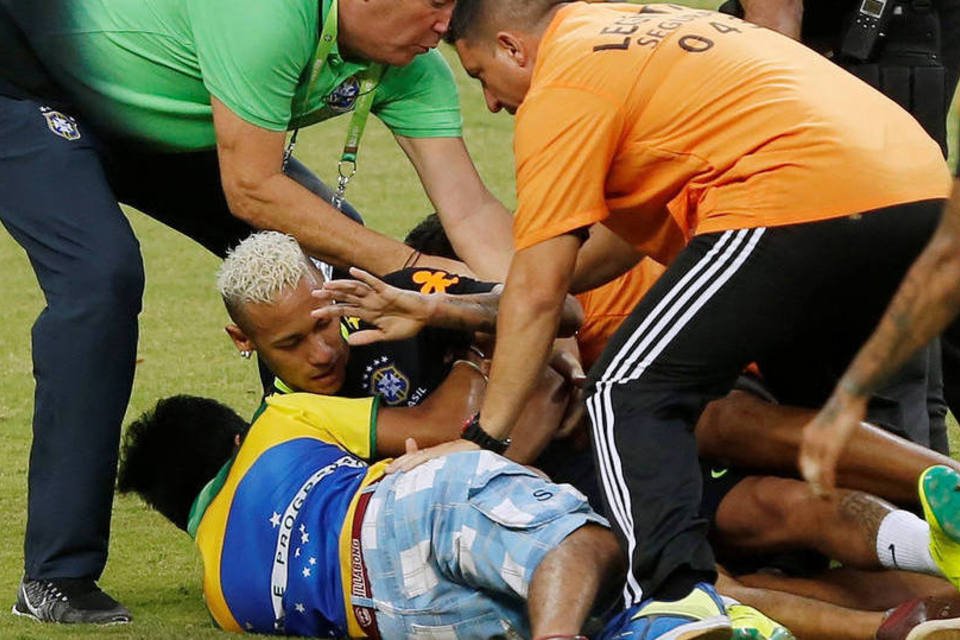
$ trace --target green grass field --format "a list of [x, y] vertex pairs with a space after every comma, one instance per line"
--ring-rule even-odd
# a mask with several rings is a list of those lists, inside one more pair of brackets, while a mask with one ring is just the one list
[[[259, 390], [254, 364], [240, 359], [222, 329], [227, 319], [212, 284], [218, 261], [192, 242], [133, 210], [129, 216], [141, 242], [148, 276], [135, 383], [127, 421], [151, 406], [159, 398], [183, 392], [217, 398], [247, 415], [257, 405]], [[131, 608], [137, 620], [131, 625], [102, 629], [41, 625], [0, 613], [0, 639], [113, 637], [118, 638], [210, 638], [223, 636], [212, 627], [201, 600], [200, 565], [188, 538], [134, 498], [118, 498], [115, 503], [110, 562], [100, 584]], [[0, 233], [0, 271], [4, 274], [0, 297], [3, 301], [3, 327], [0, 331], [0, 539], [7, 542], [0, 547], [0, 610], [13, 603], [22, 568], [22, 541], [26, 509], [26, 477], [33, 390], [30, 354], [30, 326], [44, 304], [23, 251], [4, 233]], [[384, 127], [372, 119], [361, 152], [359, 173], [350, 188], [349, 197], [365, 215], [369, 226], [398, 237], [431, 210], [414, 173]], [[487, 184], [509, 207], [514, 204], [509, 116], [490, 114], [485, 109], [477, 84], [468, 81], [454, 64], [461, 85], [467, 143]], [[297, 155], [323, 178], [332, 182], [345, 125], [343, 119], [303, 131]], [[717, 2], [699, 2], [700, 6], [715, 6]]]

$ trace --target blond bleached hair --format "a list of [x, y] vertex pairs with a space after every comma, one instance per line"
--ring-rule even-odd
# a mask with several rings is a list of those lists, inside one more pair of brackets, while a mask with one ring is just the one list
[[261, 231], [250, 235], [228, 253], [217, 274], [217, 288], [231, 314], [245, 304], [269, 304], [275, 302], [283, 292], [296, 288], [302, 279], [316, 273], [294, 236], [275, 231]]

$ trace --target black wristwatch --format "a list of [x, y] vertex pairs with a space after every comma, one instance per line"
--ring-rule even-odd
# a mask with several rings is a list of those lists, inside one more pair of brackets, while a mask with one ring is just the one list
[[502, 440], [495, 438], [482, 429], [480, 422], [480, 415], [478, 411], [470, 419], [466, 421], [461, 432], [461, 438], [472, 442], [484, 449], [489, 450], [501, 455], [507, 450], [511, 443], [511, 439], [509, 437]]

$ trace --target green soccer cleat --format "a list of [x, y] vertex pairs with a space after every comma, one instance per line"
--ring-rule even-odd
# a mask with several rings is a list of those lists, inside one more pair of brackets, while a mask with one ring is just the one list
[[945, 577], [955, 586], [960, 588], [960, 474], [946, 466], [938, 465], [926, 469], [920, 476], [918, 490], [925, 518], [930, 528], [930, 539], [929, 548], [934, 561]]
[[756, 609], [747, 605], [738, 603], [727, 606], [727, 613], [730, 619], [733, 630], [732, 640], [795, 640], [793, 634], [785, 627]]

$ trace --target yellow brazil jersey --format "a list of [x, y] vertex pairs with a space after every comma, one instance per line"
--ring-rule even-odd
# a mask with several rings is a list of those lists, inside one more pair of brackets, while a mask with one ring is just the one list
[[226, 630], [324, 637], [364, 637], [349, 607], [349, 527], [360, 490], [383, 475], [384, 462], [371, 466], [366, 463], [375, 453], [377, 402], [375, 398], [352, 399], [296, 393], [272, 396], [256, 418], [238, 452], [198, 498], [189, 523], [204, 561], [204, 599], [216, 623]]

